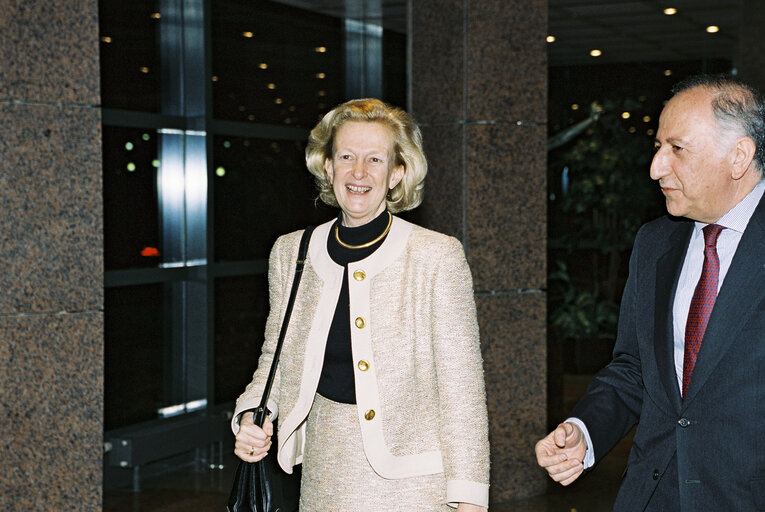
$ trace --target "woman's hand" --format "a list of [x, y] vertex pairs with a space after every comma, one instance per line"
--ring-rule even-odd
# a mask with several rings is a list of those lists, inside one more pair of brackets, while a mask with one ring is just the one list
[[468, 503], [460, 502], [457, 508], [457, 512], [488, 512], [487, 508], [472, 504]]
[[271, 446], [271, 437], [273, 434], [273, 426], [269, 418], [265, 418], [263, 428], [256, 426], [253, 421], [253, 411], [243, 413], [240, 423], [240, 429], [235, 438], [235, 446], [234, 453], [242, 460], [248, 462], [257, 462], [266, 456]]

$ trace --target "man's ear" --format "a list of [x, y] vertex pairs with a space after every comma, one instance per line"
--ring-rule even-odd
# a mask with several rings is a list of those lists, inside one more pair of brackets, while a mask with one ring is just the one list
[[740, 137], [736, 142], [732, 173], [732, 177], [734, 180], [738, 180], [744, 177], [750, 168], [756, 152], [756, 146], [753, 140], [749, 137]]

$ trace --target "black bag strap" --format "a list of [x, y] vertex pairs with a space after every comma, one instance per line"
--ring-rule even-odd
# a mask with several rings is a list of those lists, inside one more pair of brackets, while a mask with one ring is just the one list
[[315, 226], [308, 226], [304, 231], [300, 243], [296, 264], [296, 268], [291, 290], [276, 347], [274, 351], [273, 359], [260, 404], [255, 411], [254, 418], [254, 423], [261, 427], [270, 412], [267, 408], [267, 403], [271, 390], [278, 364], [280, 354], [294, 304], [296, 295], [302, 275], [304, 265], [311, 236]]

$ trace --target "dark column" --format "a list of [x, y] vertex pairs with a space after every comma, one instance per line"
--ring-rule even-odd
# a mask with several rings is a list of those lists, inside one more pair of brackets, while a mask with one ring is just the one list
[[738, 53], [735, 64], [738, 69], [740, 78], [758, 88], [761, 92], [765, 93], [765, 41], [762, 36], [762, 29], [765, 25], [765, 13], [761, 0], [739, 0], [739, 12], [740, 18], [738, 44]]
[[411, 0], [411, 109], [422, 126], [430, 167], [426, 185], [426, 199], [415, 219], [431, 228], [457, 236], [463, 243], [473, 272], [485, 364], [492, 450], [491, 501], [496, 502], [543, 493], [547, 480], [534, 461], [533, 444], [546, 430], [546, 343], [545, 339], [546, 291], [546, 52], [547, 2], [543, 0]]
[[100, 511], [101, 507], [103, 336], [101, 165], [101, 139], [100, 135], [97, 0], [32, 0], [21, 2], [5, 2], [0, 20], [0, 171], [0, 263], [0, 431], [0, 510]]

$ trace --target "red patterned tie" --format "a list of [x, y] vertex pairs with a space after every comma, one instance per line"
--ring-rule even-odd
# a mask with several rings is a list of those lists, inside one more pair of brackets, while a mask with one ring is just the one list
[[703, 228], [705, 241], [704, 258], [702, 272], [691, 301], [685, 332], [682, 393], [683, 398], [685, 398], [708, 321], [716, 300], [719, 274], [719, 260], [716, 248], [717, 239], [724, 227], [714, 224], [710, 224]]

